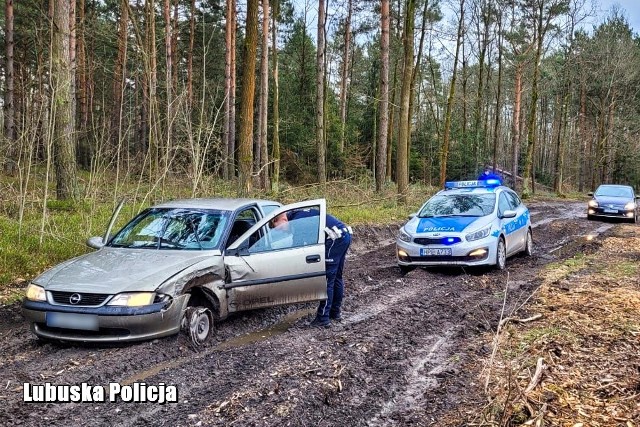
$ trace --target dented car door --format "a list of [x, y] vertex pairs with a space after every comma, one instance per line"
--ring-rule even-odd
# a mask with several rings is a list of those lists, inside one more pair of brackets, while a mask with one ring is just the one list
[[[227, 294], [228, 311], [232, 312], [271, 306], [326, 299], [324, 231], [326, 216], [326, 203], [324, 198], [285, 206], [268, 215], [232, 243], [225, 252], [224, 259], [227, 276], [225, 287]], [[270, 227], [271, 220], [282, 213], [290, 217], [288, 230]]]

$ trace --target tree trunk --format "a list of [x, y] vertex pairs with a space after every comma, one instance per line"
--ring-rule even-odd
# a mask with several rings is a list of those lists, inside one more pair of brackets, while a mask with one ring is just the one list
[[389, 46], [390, 18], [389, 14], [390, 10], [389, 0], [381, 0], [381, 62], [380, 85], [380, 98], [378, 114], [379, 114], [379, 126], [377, 138], [377, 159], [375, 176], [376, 180], [376, 192], [382, 192], [386, 178], [387, 150], [389, 123]]
[[230, 178], [235, 177], [236, 173], [235, 155], [236, 149], [236, 94], [237, 80], [236, 43], [237, 25], [236, 0], [231, 0], [232, 6], [231, 20], [232, 24], [231, 27], [232, 31], [231, 36], [231, 82], [229, 95], [230, 111], [229, 109], [228, 148], [228, 152], [229, 156], [227, 160], [227, 165], [229, 169], [229, 174]]
[[272, 53], [273, 57], [272, 61], [273, 77], [273, 111], [272, 158], [273, 164], [271, 180], [272, 191], [278, 193], [280, 170], [280, 154], [279, 131], [279, 86], [278, 63], [277, 37], [279, 6], [280, 0], [274, 0], [272, 15]]
[[76, 200], [78, 196], [75, 144], [74, 114], [73, 79], [71, 55], [71, 39], [70, 35], [71, 29], [70, 15], [71, 9], [70, 3], [75, 0], [56, 0], [53, 9], [51, 62], [52, 66], [52, 84], [54, 111], [54, 130], [53, 134], [54, 162], [56, 174], [56, 195], [59, 200]]
[[410, 110], [411, 84], [414, 60], [414, 34], [415, 0], [407, 0], [406, 5], [403, 38], [404, 51], [403, 60], [403, 78], [400, 99], [400, 107], [399, 128], [397, 148], [396, 167], [396, 177], [398, 202], [402, 204], [406, 204], [408, 195], [409, 177], [409, 155], [408, 151], [410, 135]]
[[502, 57], [503, 50], [502, 43], [502, 16], [501, 12], [498, 12], [497, 24], [498, 26], [498, 75], [496, 101], [496, 106], [494, 128], [492, 156], [492, 162], [493, 170], [495, 171], [497, 167], [497, 155], [500, 131], [500, 120], [502, 105], [501, 93], [502, 83], [502, 74], [503, 70]]
[[165, 22], [165, 32], [164, 36], [165, 48], [165, 75], [166, 119], [165, 150], [165, 162], [168, 162], [169, 158], [170, 146], [172, 142], [173, 105], [173, 78], [172, 74], [173, 70], [172, 58], [173, 60], [172, 45], [173, 38], [172, 33], [171, 10], [171, 0], [164, 0], [163, 7], [163, 15]]
[[128, 45], [128, 27], [129, 13], [128, 0], [122, 0], [121, 2], [118, 35], [118, 49], [116, 61], [114, 65], [113, 94], [113, 103], [111, 129], [111, 142], [113, 147], [118, 147], [117, 157], [120, 155], [119, 146], [122, 136], [123, 102], [124, 82], [126, 74], [127, 51]]
[[449, 139], [451, 123], [451, 117], [453, 108], [455, 91], [455, 86], [457, 74], [458, 58], [460, 47], [462, 43], [464, 24], [464, 0], [460, 0], [460, 14], [458, 23], [458, 27], [452, 75], [447, 104], [447, 108], [445, 114], [445, 121], [443, 133], [443, 141], [440, 154], [440, 186], [444, 187], [446, 179], [449, 148], [450, 143]]
[[512, 153], [513, 157], [512, 170], [512, 187], [515, 191], [517, 187], [517, 182], [519, 159], [520, 137], [520, 123], [522, 92], [522, 82], [523, 64], [519, 61], [515, 67], [514, 99], [514, 106], [512, 116]]
[[86, 33], [85, 0], [78, 0], [77, 41], [76, 52], [77, 50], [77, 86], [76, 84], [77, 94], [76, 98], [79, 105], [79, 134], [78, 138], [80, 152], [78, 156], [81, 165], [84, 169], [90, 167], [91, 159], [93, 156], [93, 150], [89, 141], [88, 129], [89, 125], [88, 83], [88, 64], [86, 52]]
[[4, 96], [4, 133], [5, 137], [9, 142], [9, 148], [8, 159], [13, 162], [17, 162], [17, 151], [15, 145], [16, 136], [15, 121], [14, 88], [15, 81], [14, 58], [14, 15], [13, 0], [5, 0], [5, 31], [6, 73], [5, 77], [6, 83], [6, 88]]
[[[233, 168], [227, 165], [234, 163], [230, 160], [232, 157], [232, 146], [230, 140], [230, 124], [232, 104], [231, 103], [231, 82], [232, 78], [231, 73], [232, 40], [234, 29], [232, 24], [233, 20], [232, 15], [235, 11], [233, 7], [233, 0], [226, 0], [225, 39], [225, 85], [224, 110], [223, 143], [224, 153], [224, 161], [223, 176], [226, 181], [233, 177]], [[190, 44], [193, 47], [193, 29]], [[192, 0], [192, 9], [195, 2], [195, 0]], [[192, 23], [194, 18], [192, 14]]]
[[254, 100], [255, 96], [255, 72], [258, 34], [258, 0], [248, 0], [247, 5], [246, 34], [243, 50], [243, 66], [241, 96], [240, 117], [239, 162], [239, 184], [238, 188], [239, 196], [248, 196], [252, 189], [253, 141]]
[[325, 66], [324, 58], [325, 54], [325, 0], [318, 0], [318, 7], [317, 38], [317, 58], [316, 63], [317, 67], [316, 84], [316, 133], [317, 155], [317, 173], [318, 183], [324, 186], [326, 182], [326, 150], [325, 139], [324, 116], [324, 88]]
[[344, 43], [340, 90], [340, 109], [341, 129], [341, 133], [339, 147], [339, 152], [341, 155], [344, 151], [345, 145], [346, 112], [347, 108], [348, 74], [351, 37], [351, 22], [353, 7], [353, 0], [348, 0], [348, 11], [345, 26]]
[[267, 190], [269, 187], [269, 175], [267, 167], [268, 163], [267, 129], [268, 109], [268, 87], [269, 83], [268, 68], [269, 25], [269, 0], [262, 0], [263, 19], [262, 24], [262, 33], [261, 72], [259, 114], [259, 146], [261, 151], [260, 156], [259, 173], [259, 177], [262, 189]]
[[[189, 44], [187, 56], [187, 87], [188, 109], [191, 112], [194, 101], [193, 90], [193, 55], [195, 36], [195, 0], [191, 0], [190, 3], [189, 40]], [[228, 98], [229, 94], [228, 87], [229, 83], [227, 80], [229, 74], [227, 68], [229, 65], [226, 49], [225, 51], [225, 126], [224, 130], [225, 138], [228, 134]], [[229, 40], [226, 38], [225, 48], [228, 49]], [[226, 27], [229, 27], [229, 21], [227, 16]], [[226, 139], [222, 140], [226, 148]], [[227, 0], [227, 8], [229, 1], [231, 0]]]
[[588, 166], [590, 159], [589, 152], [587, 152], [587, 147], [591, 145], [587, 143], [586, 116], [586, 91], [585, 82], [581, 80], [580, 93], [580, 102], [579, 125], [579, 144], [580, 148], [579, 155], [580, 162], [579, 165], [579, 172], [578, 191], [583, 193], [585, 182], [585, 170]]

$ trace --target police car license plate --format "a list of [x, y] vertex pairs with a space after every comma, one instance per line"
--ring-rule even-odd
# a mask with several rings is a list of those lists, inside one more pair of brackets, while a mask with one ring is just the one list
[[452, 252], [451, 248], [421, 248], [420, 251], [420, 255], [423, 256], [451, 256]]
[[96, 315], [72, 313], [46, 312], [46, 326], [53, 327], [82, 330], [91, 330], [96, 331], [99, 329], [98, 322], [98, 318]]
[[618, 213], [618, 210], [614, 209], [604, 209], [602, 210], [606, 213]]

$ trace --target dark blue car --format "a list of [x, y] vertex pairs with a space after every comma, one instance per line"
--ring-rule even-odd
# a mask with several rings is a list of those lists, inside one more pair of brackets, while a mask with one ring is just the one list
[[592, 198], [588, 203], [587, 219], [593, 219], [596, 217], [604, 217], [625, 219], [635, 223], [638, 219], [638, 198], [635, 194], [633, 187], [625, 185], [619, 185], [603, 184], [598, 187], [594, 193], [589, 193]]

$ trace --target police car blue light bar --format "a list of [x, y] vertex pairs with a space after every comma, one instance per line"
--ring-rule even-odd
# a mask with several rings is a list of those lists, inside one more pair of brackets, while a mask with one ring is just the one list
[[501, 181], [497, 179], [489, 179], [485, 180], [481, 180], [459, 181], [447, 181], [445, 184], [445, 189], [462, 188], [477, 188], [496, 187], [501, 185]]

